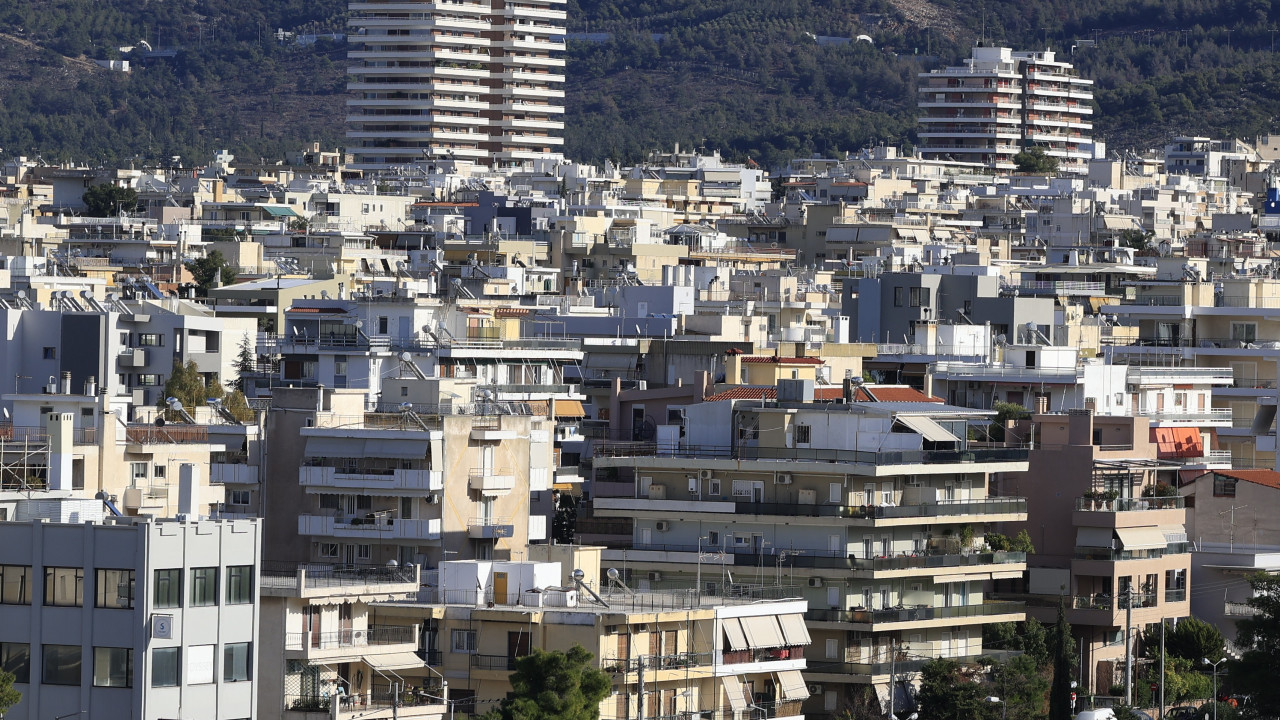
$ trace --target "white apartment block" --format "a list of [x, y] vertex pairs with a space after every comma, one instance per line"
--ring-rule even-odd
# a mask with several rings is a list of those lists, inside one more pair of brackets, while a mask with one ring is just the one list
[[23, 699], [5, 714], [11, 720], [80, 716], [106, 719], [144, 719], [233, 720], [257, 717], [255, 683], [258, 616], [257, 574], [261, 545], [259, 520], [138, 521], [132, 518], [104, 517], [103, 503], [95, 500], [22, 499], [15, 519], [0, 523], [0, 667], [14, 674]]
[[974, 47], [972, 57], [962, 66], [948, 67], [920, 74], [920, 153], [926, 158], [981, 163], [994, 173], [1014, 171], [1013, 156], [1030, 147], [1041, 147], [1047, 155], [1058, 158], [1061, 170], [1083, 173], [1093, 155], [1091, 91], [1092, 81], [1078, 77], [1070, 63], [1056, 60], [1054, 51], [1025, 52], [995, 47]]
[[348, 152], [355, 156], [355, 166], [375, 170], [400, 165], [465, 161], [494, 168], [525, 168], [539, 158], [559, 157], [562, 130], [564, 67], [565, 0], [473, 0], [449, 2], [354, 0], [350, 4], [350, 89], [356, 97], [348, 101]]

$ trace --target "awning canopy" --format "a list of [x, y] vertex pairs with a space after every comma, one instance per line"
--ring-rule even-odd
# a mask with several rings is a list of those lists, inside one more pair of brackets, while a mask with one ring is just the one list
[[427, 456], [429, 449], [429, 441], [425, 439], [369, 439], [365, 441], [365, 457], [376, 458], [401, 459], [422, 459]]
[[745, 711], [750, 704], [747, 698], [744, 685], [737, 676], [726, 676], [721, 678], [727, 696], [731, 707], [734, 712]]
[[411, 652], [396, 652], [362, 657], [364, 662], [376, 670], [393, 670], [425, 667], [425, 662], [415, 654]]
[[749, 645], [753, 649], [782, 647], [788, 644], [784, 638], [781, 629], [775, 616], [740, 617], [741, 624]]
[[581, 401], [577, 400], [564, 400], [558, 399], [553, 401], [555, 418], [581, 418], [586, 417], [586, 411]]
[[298, 217], [298, 214], [291, 208], [286, 206], [272, 205], [259, 205], [267, 214], [273, 217]]
[[1080, 527], [1077, 531], [1077, 536], [1076, 545], [1082, 547], [1107, 548], [1113, 547], [1113, 532], [1110, 528]]
[[812, 642], [803, 618], [802, 614], [788, 614], [779, 616], [778, 619], [786, 644], [792, 646], [807, 646]]
[[1203, 457], [1203, 442], [1199, 429], [1195, 428], [1173, 427], [1156, 427], [1150, 429], [1150, 438], [1157, 446], [1159, 459], [1177, 458]]
[[895, 417], [898, 422], [932, 442], [959, 442], [958, 438], [930, 418], [922, 416], [899, 415]]
[[750, 649], [739, 620], [736, 618], [727, 618], [722, 621], [723, 629], [729, 644], [729, 649], [735, 651]]
[[797, 670], [790, 670], [777, 673], [777, 682], [783, 700], [804, 700], [809, 698], [808, 688], [801, 671]]
[[1119, 538], [1123, 550], [1164, 549], [1168, 544], [1163, 532], [1158, 528], [1146, 527], [1144, 528], [1116, 528], [1115, 532]]
[[308, 457], [357, 458], [367, 457], [365, 450], [366, 439], [360, 438], [317, 437], [307, 437], [304, 453]]

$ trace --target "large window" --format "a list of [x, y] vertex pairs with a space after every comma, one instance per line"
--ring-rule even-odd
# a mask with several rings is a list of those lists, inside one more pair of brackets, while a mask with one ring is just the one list
[[1236, 491], [1237, 479], [1231, 477], [1215, 474], [1213, 484], [1213, 497], [1236, 497]]
[[32, 601], [32, 587], [31, 578], [32, 570], [31, 566], [7, 565], [0, 565], [0, 604], [17, 604], [30, 605]]
[[15, 678], [14, 683], [30, 683], [30, 645], [26, 643], [2, 642], [0, 646], [0, 671], [11, 673]]
[[241, 682], [251, 680], [251, 643], [232, 643], [224, 645], [224, 655], [223, 682]]
[[82, 648], [77, 645], [43, 645], [43, 684], [77, 686], [81, 684]]
[[452, 630], [452, 651], [458, 653], [463, 653], [472, 654], [476, 652], [476, 645], [477, 635], [475, 630]]
[[191, 595], [190, 604], [193, 607], [217, 605], [217, 567], [206, 567], [204, 568], [192, 568], [191, 573]]
[[216, 646], [212, 645], [203, 645], [199, 646], [190, 646], [187, 650], [187, 659], [186, 672], [188, 685], [209, 684], [213, 683], [215, 679], [214, 655]]
[[122, 648], [96, 647], [94, 651], [93, 683], [95, 687], [105, 687], [128, 688], [132, 687], [132, 649]]
[[95, 591], [96, 596], [95, 607], [102, 608], [128, 609], [133, 607], [135, 579], [135, 574], [133, 570], [98, 569], [96, 574]]
[[45, 569], [45, 583], [44, 604], [48, 606], [56, 606], [79, 607], [83, 606], [83, 568], [61, 568], [51, 567]]
[[153, 604], [154, 608], [176, 608], [181, 606], [181, 589], [182, 569], [159, 569], [154, 572], [155, 581]]
[[151, 687], [176, 687], [179, 683], [179, 658], [180, 648], [153, 648], [152, 653], [152, 664]]
[[253, 602], [253, 565], [231, 566], [227, 567], [226, 604], [245, 604]]

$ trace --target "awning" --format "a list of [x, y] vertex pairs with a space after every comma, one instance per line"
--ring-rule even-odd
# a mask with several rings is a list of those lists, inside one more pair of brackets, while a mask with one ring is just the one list
[[746, 650], [750, 647], [747, 641], [739, 620], [736, 618], [727, 618], [722, 621], [722, 625], [729, 644], [729, 649], [735, 651]]
[[1127, 551], [1149, 549], [1164, 549], [1168, 544], [1162, 531], [1158, 528], [1145, 527], [1147, 528], [1118, 528], [1114, 531], [1120, 539], [1122, 549]]
[[787, 645], [777, 621], [776, 616], [761, 616], [757, 617], [747, 617], [739, 618], [749, 646], [754, 649], [783, 647]]
[[554, 413], [556, 418], [582, 418], [587, 416], [582, 402], [578, 400], [562, 400], [558, 399], [554, 401]]
[[361, 657], [364, 662], [376, 670], [393, 670], [425, 667], [426, 663], [413, 652], [395, 652], [391, 653]]
[[779, 616], [778, 619], [786, 644], [792, 646], [807, 646], [812, 642], [803, 618], [802, 614], [788, 614]]
[[1251, 430], [1254, 435], [1266, 435], [1270, 433], [1270, 429], [1276, 417], [1277, 409], [1276, 405], [1259, 405], [1251, 425]]
[[1156, 427], [1150, 429], [1150, 438], [1157, 446], [1159, 459], [1195, 457], [1203, 457], [1203, 446], [1202, 439], [1199, 429], [1195, 428], [1173, 427]]
[[275, 217], [298, 217], [297, 213], [291, 208], [286, 206], [272, 205], [261, 205], [257, 207], [261, 207], [268, 215]]
[[426, 439], [369, 439], [365, 441], [364, 456], [371, 458], [404, 459], [422, 459], [427, 456], [430, 442]]
[[1113, 534], [1111, 528], [1080, 527], [1077, 531], [1077, 536], [1076, 545], [1082, 547], [1107, 548], [1113, 547]]
[[790, 670], [777, 673], [777, 682], [783, 700], [804, 700], [809, 698], [808, 688], [801, 671], [797, 670]]
[[307, 437], [304, 453], [308, 457], [353, 458], [361, 458], [366, 457], [365, 448], [366, 440], [362, 438], [346, 438], [326, 436], [327, 437]]
[[901, 424], [923, 436], [927, 440], [934, 442], [959, 442], [958, 438], [930, 418], [923, 416], [914, 416], [898, 415], [894, 418]]
[[750, 704], [746, 696], [745, 687], [737, 676], [726, 676], [721, 678], [727, 696], [733, 712], [745, 711]]
[[549, 415], [549, 406], [550, 402], [546, 400], [528, 400], [523, 402], [528, 408], [531, 415], [545, 417]]

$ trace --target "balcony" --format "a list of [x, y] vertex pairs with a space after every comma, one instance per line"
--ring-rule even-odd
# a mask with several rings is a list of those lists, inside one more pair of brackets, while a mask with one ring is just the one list
[[285, 717], [294, 720], [355, 720], [362, 718], [386, 718], [397, 717], [401, 720], [427, 720], [449, 716], [453, 706], [424, 693], [408, 692], [394, 694], [387, 691], [374, 691], [341, 696], [339, 708], [333, 709], [330, 696], [308, 695], [283, 695]]
[[247, 456], [238, 455], [233, 457], [229, 456], [224, 458], [227, 462], [210, 462], [210, 468], [209, 483], [214, 484], [259, 484], [259, 466], [247, 464]]
[[487, 496], [497, 496], [509, 494], [515, 488], [515, 476], [510, 469], [502, 468], [474, 468], [469, 471], [469, 489]]
[[419, 587], [419, 568], [410, 566], [392, 567], [377, 565], [330, 565], [315, 563], [295, 565], [265, 563], [260, 574], [260, 588], [263, 595], [301, 598], [351, 594], [407, 594], [416, 593]]
[[346, 629], [328, 632], [286, 633], [285, 642], [286, 658], [310, 660], [336, 661], [340, 658], [354, 658], [388, 652], [415, 652], [417, 645], [417, 628], [413, 626], [371, 626], [366, 629]]
[[1217, 425], [1225, 426], [1231, 422], [1233, 412], [1228, 408], [1207, 408], [1203, 409], [1177, 411], [1179, 410], [1140, 410], [1135, 414], [1149, 418], [1151, 426], [1186, 425], [1196, 426]]
[[726, 665], [804, 659], [804, 646], [793, 645], [789, 646], [765, 649], [750, 649], [737, 651], [729, 650], [722, 653], [721, 662]]
[[179, 444], [208, 444], [208, 430], [206, 426], [192, 425], [169, 424], [162, 426], [158, 426], [147, 424], [135, 424], [126, 426], [126, 443], [130, 445]]
[[506, 672], [514, 671], [519, 657], [502, 655], [488, 655], [476, 654], [471, 656], [471, 667], [478, 670], [490, 670]]
[[1252, 617], [1260, 613], [1258, 610], [1246, 602], [1234, 602], [1228, 601], [1224, 603], [1224, 615], [1237, 618], [1246, 617]]
[[[926, 504], [898, 505], [872, 505], [852, 506], [825, 504], [772, 503], [741, 502], [692, 499], [688, 500], [657, 500], [646, 498], [598, 498], [592, 501], [592, 507], [597, 510], [624, 510], [630, 513], [649, 511], [657, 513], [706, 513], [771, 516], [827, 518], [874, 521], [876, 525], [911, 524], [892, 521], [922, 518], [952, 518], [965, 516], [1025, 516], [1027, 512], [1026, 498], [1016, 497], [999, 497], [974, 500], [955, 500]], [[1010, 517], [1009, 521], [1025, 518]]]
[[[647, 670], [679, 669], [706, 666], [714, 664], [715, 654], [711, 652], [701, 653], [676, 653], [660, 655], [635, 656], [628, 658], [606, 658], [601, 660], [600, 666], [603, 671], [610, 673], [624, 673], [637, 672], [642, 666]], [[731, 653], [725, 653], [726, 657]], [[751, 662], [748, 660], [740, 662]], [[749, 653], [753, 651], [744, 651]]]
[[1186, 602], [1188, 598], [1187, 591], [1185, 588], [1175, 588], [1173, 589], [1166, 589], [1164, 596], [1164, 601], [1167, 603]]
[[468, 537], [472, 539], [496, 539], [514, 537], [514, 525], [512, 519], [508, 517], [474, 517], [469, 520], [467, 524]]
[[357, 469], [345, 468], [340, 472], [335, 467], [315, 466], [304, 466], [299, 468], [299, 484], [305, 487], [321, 487], [346, 488], [368, 490], [403, 490], [436, 491], [443, 489], [443, 472], [425, 469], [379, 468], [365, 468]]
[[984, 604], [947, 607], [933, 607], [925, 605], [874, 610], [861, 609], [839, 610], [809, 609], [805, 614], [806, 620], [814, 622], [830, 622], [866, 625], [881, 625], [935, 621], [955, 620], [967, 618], [987, 618], [1004, 615], [1024, 615], [1026, 604], [1019, 602], [993, 602]]
[[1102, 282], [1074, 281], [1055, 281], [1023, 280], [1018, 289], [1024, 294], [1035, 295], [1086, 296], [1103, 295], [1107, 294], [1106, 284]]
[[441, 519], [397, 519], [393, 517], [348, 517], [340, 518], [335, 516], [302, 514], [298, 516], [299, 534], [335, 538], [352, 538], [390, 542], [411, 540], [424, 541], [440, 541], [442, 532]]
[[1108, 512], [1136, 512], [1166, 510], [1180, 510], [1185, 509], [1185, 499], [1181, 497], [1142, 497], [1140, 498], [1117, 498], [1113, 500], [1104, 500], [1085, 498], [1076, 498], [1075, 503], [1075, 511]]
[[1030, 449], [1023, 447], [972, 447], [960, 450], [864, 451], [829, 449], [732, 446], [682, 445], [675, 448], [648, 442], [609, 442], [596, 445], [595, 458], [655, 458], [724, 459], [744, 461], [772, 461], [848, 463], [880, 466], [891, 465], [979, 463], [1026, 463]]
[[1189, 550], [1189, 542], [1169, 542], [1165, 548], [1159, 548], [1132, 550], [1127, 550], [1108, 548], [1097, 548], [1077, 546], [1074, 553], [1074, 559], [1081, 560], [1122, 561], [1156, 559], [1169, 555], [1178, 554], [1186, 554]]

